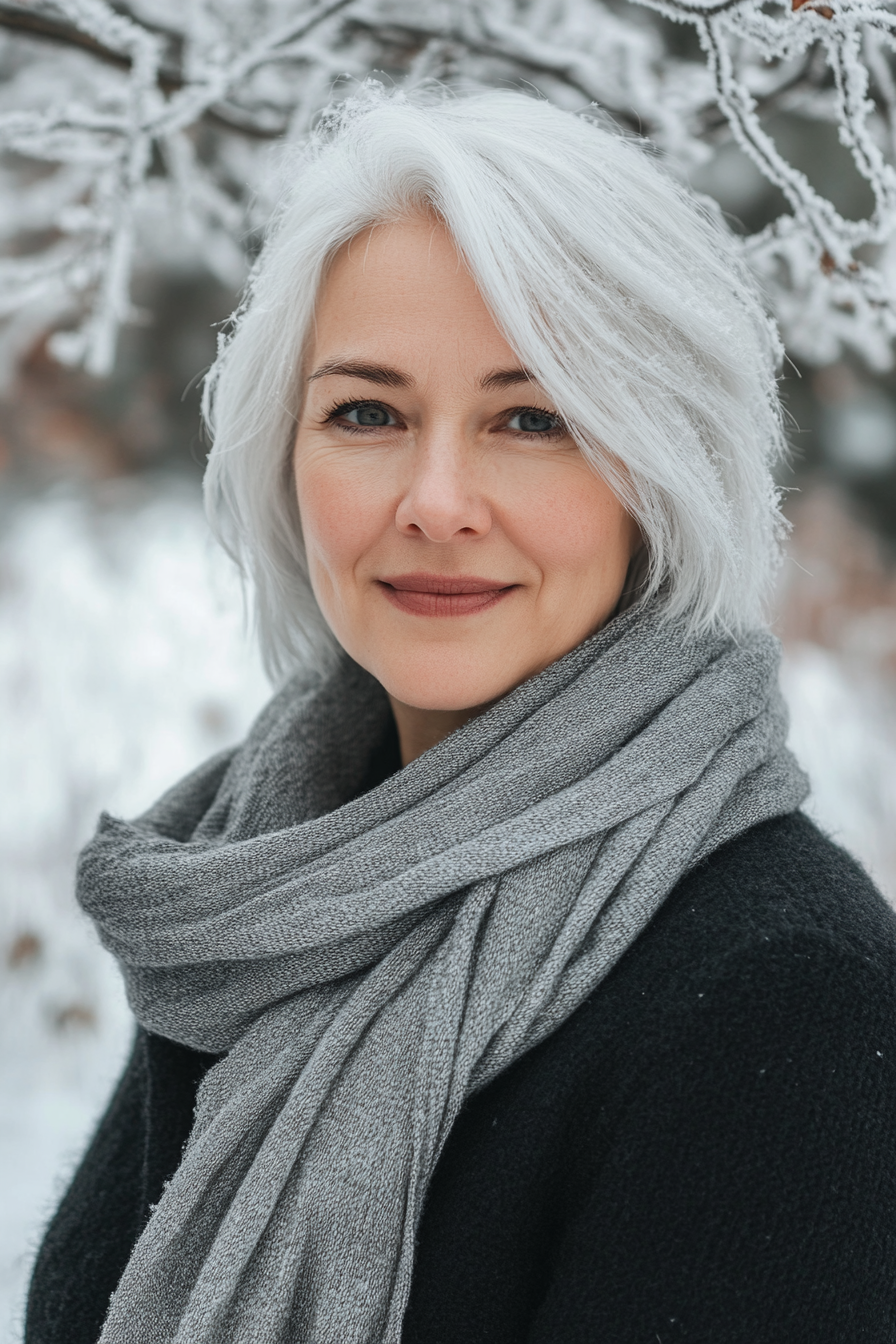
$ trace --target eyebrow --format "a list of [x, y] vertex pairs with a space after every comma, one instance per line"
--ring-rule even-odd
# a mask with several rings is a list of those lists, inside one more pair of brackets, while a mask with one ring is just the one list
[[[308, 382], [330, 376], [352, 377], [394, 388], [409, 388], [414, 386], [414, 378], [396, 367], [351, 360], [333, 360], [324, 363], [308, 376]], [[480, 379], [480, 387], [484, 390], [496, 390], [524, 383], [535, 383], [534, 376], [528, 369], [518, 367], [495, 370]]]
[[523, 383], [532, 383], [536, 381], [530, 370], [520, 367], [494, 371], [480, 380], [480, 385], [483, 390], [497, 390]]
[[335, 360], [326, 362], [308, 376], [307, 382], [330, 376], [352, 377], [391, 387], [404, 388], [411, 387], [414, 381], [409, 375], [396, 368], [390, 366], [371, 364], [360, 361], [350, 361]]

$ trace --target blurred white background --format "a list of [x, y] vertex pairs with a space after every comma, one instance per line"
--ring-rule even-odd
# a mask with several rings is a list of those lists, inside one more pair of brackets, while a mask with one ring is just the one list
[[132, 1030], [117, 971], [73, 901], [73, 857], [93, 829], [100, 808], [132, 816], [201, 759], [240, 737], [269, 690], [244, 631], [240, 590], [227, 561], [211, 548], [195, 488], [176, 478], [154, 483], [118, 480], [88, 494], [68, 488], [20, 505], [6, 518], [0, 548], [0, 947], [0, 1190], [0, 1340], [19, 1339], [19, 1317], [31, 1253], [123, 1061]]

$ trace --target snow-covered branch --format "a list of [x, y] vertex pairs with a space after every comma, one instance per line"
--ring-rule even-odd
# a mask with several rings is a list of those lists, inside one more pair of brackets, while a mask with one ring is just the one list
[[[59, 358], [103, 374], [113, 363], [117, 331], [134, 315], [131, 293], [135, 267], [207, 266], [229, 285], [237, 286], [271, 207], [278, 145], [302, 137], [321, 108], [373, 71], [411, 85], [431, 78], [477, 86], [517, 83], [573, 109], [596, 103], [623, 125], [650, 138], [682, 177], [700, 171], [711, 184], [715, 158], [736, 144], [784, 199], [781, 215], [743, 240], [794, 353], [823, 364], [850, 347], [876, 368], [889, 365], [896, 326], [896, 74], [896, 17], [890, 0], [399, 0], [133, 0], [125, 7], [102, 0], [2, 1], [0, 5], [0, 276], [2, 280], [0, 358], [9, 367], [40, 325], [58, 328], [51, 347]], [[853, 166], [860, 209], [838, 206], [778, 142], [780, 120], [835, 127]]]

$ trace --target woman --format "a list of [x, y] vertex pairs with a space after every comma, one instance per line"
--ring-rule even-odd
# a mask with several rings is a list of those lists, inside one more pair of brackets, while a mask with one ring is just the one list
[[273, 229], [232, 336], [210, 377], [208, 508], [220, 536], [254, 578], [260, 632], [272, 672], [287, 679], [242, 746], [207, 763], [133, 824], [105, 817], [81, 860], [78, 895], [121, 964], [140, 1029], [131, 1063], [40, 1252], [29, 1303], [28, 1341], [501, 1343], [896, 1340], [896, 933], [893, 915], [856, 865], [798, 812], [806, 784], [785, 747], [775, 645], [761, 618], [781, 532], [769, 467], [782, 445], [771, 329], [725, 230], [632, 143], [520, 94], [404, 98], [368, 89], [321, 126]]

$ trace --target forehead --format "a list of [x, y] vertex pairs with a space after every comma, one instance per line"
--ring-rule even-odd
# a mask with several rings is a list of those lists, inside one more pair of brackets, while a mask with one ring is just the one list
[[380, 222], [358, 233], [339, 249], [330, 263], [324, 283], [331, 286], [352, 282], [376, 283], [378, 278], [384, 276], [396, 278], [408, 270], [423, 271], [432, 277], [454, 275], [468, 282], [475, 290], [475, 285], [445, 223], [435, 214], [421, 212], [389, 221]]
[[516, 358], [499, 330], [469, 270], [444, 225], [434, 216], [421, 215], [375, 226], [357, 235], [337, 252], [322, 283], [316, 306], [312, 359], [317, 363], [351, 347], [354, 358], [394, 359], [399, 352], [405, 357], [439, 352], [443, 357], [448, 347], [465, 347], [466, 357], [493, 364], [511, 362]]

